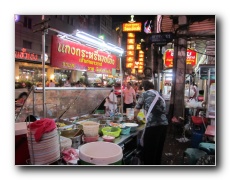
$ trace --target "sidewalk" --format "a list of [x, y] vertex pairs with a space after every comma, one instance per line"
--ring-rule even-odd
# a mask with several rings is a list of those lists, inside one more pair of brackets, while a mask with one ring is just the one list
[[[168, 130], [168, 131], [165, 142], [164, 149], [162, 155], [162, 165], [164, 166], [177, 165], [181, 166], [184, 165], [183, 160], [183, 153], [186, 149], [186, 148], [190, 147], [190, 140], [186, 138], [184, 140], [182, 134], [179, 133], [175, 134], [175, 138], [173, 132], [171, 125], [169, 125]], [[180, 140], [181, 142], [178, 141]]]

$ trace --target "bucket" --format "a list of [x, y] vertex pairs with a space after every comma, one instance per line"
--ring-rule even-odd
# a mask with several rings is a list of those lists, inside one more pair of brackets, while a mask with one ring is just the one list
[[86, 137], [94, 137], [98, 135], [99, 131], [99, 126], [100, 124], [96, 122], [92, 121], [87, 121], [82, 123], [84, 134]]
[[123, 154], [122, 149], [119, 145], [113, 143], [107, 142], [97, 141], [99, 142], [93, 142], [82, 145], [79, 149], [79, 153], [80, 163], [82, 165], [121, 165], [122, 163]]
[[192, 132], [191, 143], [191, 147], [194, 148], [198, 148], [200, 143], [203, 141], [203, 133], [199, 133], [194, 131]]

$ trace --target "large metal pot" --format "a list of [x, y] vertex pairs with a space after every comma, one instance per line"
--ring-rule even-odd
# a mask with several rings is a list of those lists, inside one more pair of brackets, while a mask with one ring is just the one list
[[66, 130], [61, 131], [61, 135], [65, 137], [70, 138], [72, 141], [72, 147], [76, 149], [82, 144], [82, 139], [83, 131], [84, 130], [80, 129], [76, 128], [78, 129]]

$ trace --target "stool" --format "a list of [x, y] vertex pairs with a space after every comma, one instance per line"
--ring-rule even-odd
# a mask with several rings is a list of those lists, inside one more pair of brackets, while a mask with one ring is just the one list
[[186, 156], [187, 158], [187, 163], [184, 163], [190, 165], [194, 165], [196, 164], [198, 159], [203, 156], [208, 154], [204, 151], [196, 148], [188, 148], [184, 151], [183, 156], [183, 160], [184, 162]]
[[208, 155], [215, 155], [215, 144], [213, 143], [202, 142], [200, 143], [198, 148], [201, 150], [205, 151]]

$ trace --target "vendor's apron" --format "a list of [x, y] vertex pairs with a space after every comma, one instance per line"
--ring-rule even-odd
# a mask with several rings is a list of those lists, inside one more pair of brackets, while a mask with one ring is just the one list
[[165, 103], [164, 99], [161, 97], [157, 91], [149, 90], [147, 90], [153, 92], [156, 96], [149, 108], [148, 113], [147, 111], [147, 115], [145, 110], [145, 116], [146, 122], [145, 127], [140, 140], [140, 144], [143, 148], [144, 144], [144, 137], [146, 126], [148, 121], [148, 117], [150, 113], [155, 105], [159, 97], [163, 100], [164, 104]]

